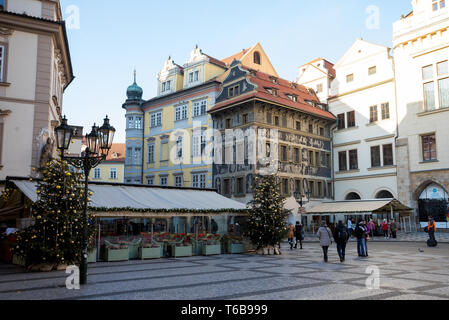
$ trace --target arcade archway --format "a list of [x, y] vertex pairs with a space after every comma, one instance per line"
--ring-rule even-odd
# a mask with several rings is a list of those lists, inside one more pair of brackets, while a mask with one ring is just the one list
[[428, 216], [432, 216], [436, 222], [447, 222], [449, 215], [449, 197], [447, 192], [444, 188], [439, 185], [435, 183], [430, 183], [420, 194], [418, 201], [419, 209], [419, 217], [421, 222], [427, 222]]

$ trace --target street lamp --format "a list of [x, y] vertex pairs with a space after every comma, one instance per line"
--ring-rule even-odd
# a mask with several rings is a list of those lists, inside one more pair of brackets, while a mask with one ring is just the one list
[[75, 157], [65, 156], [65, 153], [69, 148], [73, 133], [72, 129], [67, 123], [66, 116], [63, 117], [61, 125], [55, 129], [57, 143], [57, 147], [61, 153], [61, 159], [66, 161], [76, 168], [83, 170], [85, 181], [84, 189], [83, 234], [83, 247], [82, 258], [80, 268], [80, 284], [87, 284], [87, 275], [88, 233], [88, 217], [87, 213], [88, 193], [88, 180], [91, 169], [97, 167], [101, 162], [105, 160], [111, 148], [115, 132], [115, 129], [109, 124], [109, 120], [107, 116], [104, 120], [104, 125], [100, 128], [94, 124], [91, 133], [86, 135], [87, 148], [82, 152], [81, 156]]
[[[308, 181], [305, 178], [303, 181], [304, 195], [305, 193], [307, 200], [307, 204], [308, 202], [309, 204], [312, 193], [309, 189]], [[302, 208], [304, 204], [303, 197], [299, 189], [294, 192], [294, 196], [296, 200], [300, 206]]]

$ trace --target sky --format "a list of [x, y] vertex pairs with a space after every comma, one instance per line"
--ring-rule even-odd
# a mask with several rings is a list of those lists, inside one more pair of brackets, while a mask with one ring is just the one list
[[125, 143], [125, 111], [122, 106], [126, 99], [126, 88], [133, 83], [133, 69], [137, 69], [137, 83], [143, 88], [145, 100], [155, 97], [157, 88], [157, 75], [170, 55], [177, 64], [184, 65], [196, 44], [205, 53], [220, 60], [260, 42], [280, 77], [292, 81], [296, 79], [299, 66], [320, 56], [336, 64], [357, 38], [392, 47], [392, 24], [412, 9], [411, 0], [338, 0], [243, 0], [174, 0], [170, 1], [140, 0], [113, 1], [109, 0], [61, 0], [63, 16], [67, 24], [70, 50], [75, 79], [64, 92], [63, 113], [67, 115], [70, 124], [84, 126], [84, 133], [89, 132], [94, 122], [101, 125], [106, 114], [117, 131], [114, 143]]

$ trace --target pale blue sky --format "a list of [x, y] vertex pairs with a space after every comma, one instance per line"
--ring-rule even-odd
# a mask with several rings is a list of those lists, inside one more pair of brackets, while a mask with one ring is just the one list
[[[68, 34], [75, 79], [65, 92], [63, 113], [67, 115], [70, 124], [84, 126], [86, 132], [94, 122], [101, 122], [106, 114], [111, 118], [111, 123], [117, 130], [116, 142], [125, 142], [125, 111], [120, 107], [126, 98], [126, 89], [133, 81], [133, 68], [137, 68], [137, 81], [144, 91], [144, 99], [150, 99], [156, 95], [156, 77], [169, 55], [182, 66], [197, 43], [205, 53], [221, 60], [260, 41], [280, 77], [290, 80], [296, 80], [298, 66], [318, 57], [323, 57], [335, 63], [358, 37], [390, 47], [392, 42], [392, 23], [411, 10], [411, 0], [385, 0], [381, 1], [367, 0], [271, 0], [229, 0], [225, 1], [209, 0], [174, 0], [170, 1], [138, 0], [117, 1], [105, 0], [61, 0], [63, 16], [68, 19], [67, 6], [76, 5], [80, 11], [80, 29], [68, 29]], [[370, 15], [366, 11], [369, 6], [377, 6], [379, 10], [379, 29], [369, 29], [366, 22]]]

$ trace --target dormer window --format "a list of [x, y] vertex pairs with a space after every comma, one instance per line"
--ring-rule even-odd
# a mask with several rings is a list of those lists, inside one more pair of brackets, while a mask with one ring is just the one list
[[261, 64], [261, 57], [259, 52], [257, 51], [255, 52], [254, 53], [253, 58], [254, 64], [262, 65]]
[[171, 89], [171, 81], [169, 80], [170, 81], [163, 82], [161, 86], [161, 92], [163, 93], [167, 91], [170, 91]]
[[298, 96], [289, 94], [287, 94], [287, 97], [294, 102], [298, 102]]
[[267, 91], [274, 96], [277, 96], [277, 89], [273, 88], [266, 88]]
[[273, 84], [278, 84], [278, 82], [276, 78], [274, 77], [270, 77], [270, 81], [271, 80]]
[[294, 89], [297, 89], [297, 85], [295, 83], [291, 83], [291, 87]]
[[238, 85], [231, 87], [228, 89], [228, 93], [229, 97], [233, 97], [239, 95], [240, 93], [240, 86]]

